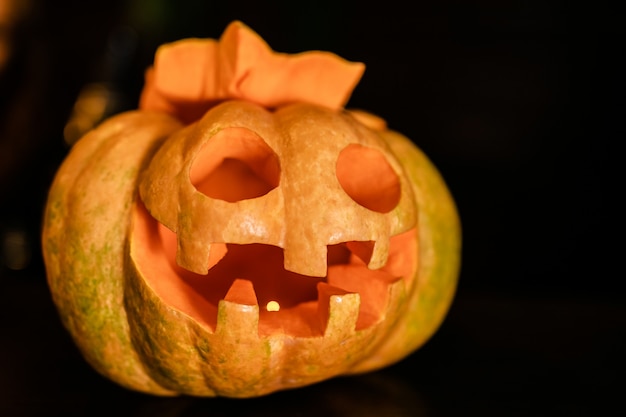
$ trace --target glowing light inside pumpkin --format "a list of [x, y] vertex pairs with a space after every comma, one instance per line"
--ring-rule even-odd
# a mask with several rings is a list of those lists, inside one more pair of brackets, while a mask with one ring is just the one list
[[266, 306], [266, 310], [269, 311], [279, 311], [280, 309], [280, 304], [276, 301], [269, 301]]

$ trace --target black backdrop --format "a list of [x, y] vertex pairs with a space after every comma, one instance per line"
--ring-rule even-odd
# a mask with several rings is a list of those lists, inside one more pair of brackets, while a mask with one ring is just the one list
[[[0, 230], [3, 250], [0, 268], [0, 319], [4, 330], [0, 340], [0, 415], [206, 415], [309, 415], [321, 413], [340, 415], [612, 415], [623, 373], [626, 325], [623, 274], [619, 269], [622, 243], [618, 140], [624, 140], [624, 13], [597, 2], [591, 7], [579, 7], [569, 2], [444, 1], [413, 4], [390, 0], [371, 5], [348, 0], [305, 2], [229, 2], [164, 0], [94, 1], [63, 0], [54, 2], [34, 1], [11, 39], [17, 45], [6, 69], [0, 73]], [[186, 37], [217, 37], [234, 18], [250, 25], [277, 51], [329, 50], [368, 67], [348, 106], [367, 109], [385, 118], [390, 126], [412, 138], [438, 166], [455, 197], [464, 226], [463, 267], [455, 304], [440, 331], [423, 349], [390, 369], [362, 377], [336, 380], [310, 388], [249, 401], [177, 399], [164, 401], [127, 392], [101, 379], [84, 364], [59, 323], [49, 299], [38, 246], [39, 222], [47, 188], [67, 149], [62, 132], [81, 88], [92, 82], [106, 82], [118, 94], [112, 113], [134, 107], [144, 72], [158, 44]], [[29, 256], [16, 267], [15, 257]]]

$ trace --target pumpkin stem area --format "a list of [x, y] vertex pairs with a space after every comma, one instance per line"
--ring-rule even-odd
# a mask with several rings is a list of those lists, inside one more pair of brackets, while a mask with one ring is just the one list
[[[345, 315], [345, 320], [353, 321], [355, 330], [371, 326], [383, 319], [389, 302], [390, 287], [394, 285], [408, 285], [417, 264], [417, 253], [413, 229], [391, 238], [391, 247], [387, 264], [378, 270], [370, 270], [353, 250], [369, 242], [347, 242], [328, 246], [327, 273], [324, 277], [305, 276], [285, 269], [282, 248], [265, 244], [241, 244], [215, 243], [211, 245], [210, 267], [206, 276], [191, 272], [176, 264], [176, 234], [156, 221], [148, 212], [141, 202], [137, 202], [134, 211], [131, 244], [131, 258], [140, 276], [163, 303], [184, 313], [214, 332], [219, 325], [220, 303], [239, 304], [242, 311], [249, 311], [250, 306], [257, 308], [259, 316], [258, 331], [260, 336], [280, 333], [301, 337], [323, 336], [328, 325], [331, 306], [336, 304], [348, 306], [336, 314]], [[230, 307], [229, 320], [236, 325]]]

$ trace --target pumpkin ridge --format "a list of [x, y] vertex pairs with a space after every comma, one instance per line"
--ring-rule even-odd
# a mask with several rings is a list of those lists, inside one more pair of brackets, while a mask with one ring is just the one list
[[[167, 395], [172, 393], [155, 384], [144, 375], [130, 344], [126, 330], [125, 313], [115, 311], [123, 296], [120, 286], [123, 279], [123, 269], [114, 260], [123, 253], [123, 246], [115, 237], [123, 231], [127, 222], [123, 208], [132, 194], [132, 181], [119, 192], [112, 194], [100, 192], [111, 184], [119, 184], [118, 177], [129, 178], [126, 168], [131, 167], [131, 172], [138, 172], [132, 161], [142, 157], [142, 151], [155, 139], [154, 132], [171, 128], [169, 116], [133, 113], [108, 120], [73, 147], [50, 190], [51, 207], [63, 211], [52, 214], [49, 210], [45, 216], [43, 238], [48, 281], [65, 326], [90, 364], [101, 373], [130, 388], [155, 392]], [[134, 137], [130, 151], [123, 136], [119, 134], [127, 124]], [[93, 237], [82, 232], [94, 224], [99, 224]], [[46, 248], [47, 242], [55, 242], [56, 252], [49, 252]], [[141, 128], [143, 122], [154, 124], [154, 128], [147, 130]], [[102, 283], [91, 278], [106, 275], [108, 280]], [[109, 210], [123, 209], [110, 216]]]

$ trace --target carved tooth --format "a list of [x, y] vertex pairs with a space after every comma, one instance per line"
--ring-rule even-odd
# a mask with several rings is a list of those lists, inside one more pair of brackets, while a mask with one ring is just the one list
[[318, 309], [318, 316], [320, 320], [320, 325], [323, 330], [324, 336], [335, 337], [344, 337], [350, 334], [354, 333], [359, 314], [360, 300], [360, 295], [357, 293], [351, 293], [336, 287], [320, 282], [317, 287], [319, 296]]
[[209, 268], [209, 258], [211, 246], [203, 243], [194, 241], [195, 240], [179, 234], [177, 240], [176, 263], [180, 266], [192, 272], [199, 274], [206, 275]]
[[217, 318], [216, 333], [227, 333], [227, 337], [242, 337], [248, 340], [252, 335], [258, 335], [259, 309], [257, 298], [251, 281], [240, 279], [235, 279], [223, 300], [219, 302]]
[[204, 275], [222, 259], [228, 251], [226, 243], [215, 243], [207, 245], [203, 243], [189, 243], [194, 239], [187, 239], [177, 238], [176, 263], [180, 266], [192, 272], [199, 274]]
[[[327, 272], [327, 252], [328, 250], [326, 245], [318, 245], [320, 246], [302, 247], [298, 246], [292, 247], [285, 247], [283, 251], [284, 255], [284, 268], [289, 271], [304, 275], [316, 277], [324, 277]], [[306, 252], [306, 256], [301, 255]]]
[[368, 263], [368, 268], [374, 270], [381, 268], [386, 265], [388, 258], [390, 248], [390, 244], [389, 237], [382, 237], [375, 241], [372, 252], [371, 256]]
[[388, 285], [386, 301], [386, 305], [382, 307], [380, 317], [380, 321], [384, 320], [389, 315], [394, 316], [398, 312], [393, 310], [396, 309], [400, 306], [404, 304], [401, 300], [407, 296], [406, 291], [406, 284], [402, 278], [398, 278], [393, 282]]
[[389, 295], [392, 290], [397, 294], [397, 288], [404, 288], [404, 283], [402, 278], [390, 274], [382, 270], [371, 270], [362, 266], [356, 265], [336, 265], [329, 268], [328, 280], [328, 284], [332, 286], [341, 287], [344, 291], [358, 293], [360, 297], [360, 310], [359, 319], [357, 323], [357, 330], [376, 324], [383, 318], [386, 310], [390, 308], [389, 303]]

